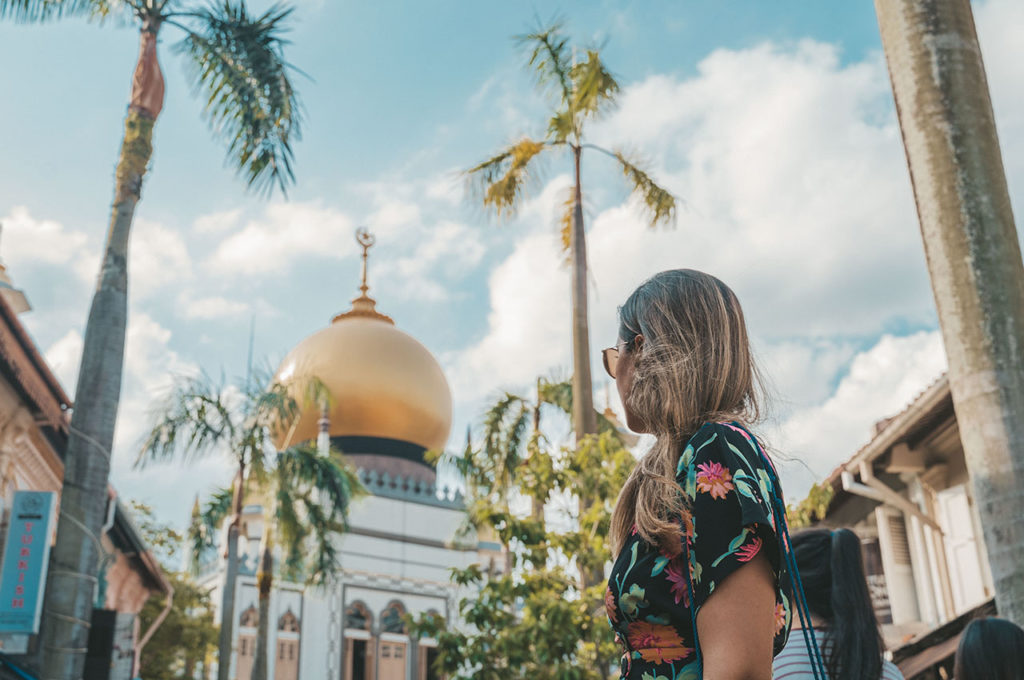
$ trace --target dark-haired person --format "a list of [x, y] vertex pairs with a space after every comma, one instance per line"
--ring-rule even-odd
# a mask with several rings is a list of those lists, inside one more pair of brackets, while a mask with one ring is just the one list
[[791, 589], [777, 534], [782, 519], [774, 514], [772, 499], [780, 495], [773, 469], [747, 428], [757, 421], [759, 385], [741, 307], [733, 291], [715, 277], [694, 270], [672, 270], [657, 274], [633, 292], [619, 311], [618, 344], [604, 351], [605, 368], [617, 384], [630, 430], [654, 435], [655, 445], [638, 462], [620, 494], [612, 518], [610, 539], [616, 556], [605, 596], [606, 611], [623, 649], [621, 678], [680, 680], [770, 680], [773, 656], [784, 647], [790, 626]]
[[[904, 680], [897, 667], [883, 658], [884, 646], [870, 598], [863, 566], [860, 539], [850, 530], [811, 529], [794, 534], [791, 540], [817, 641], [824, 660], [829, 680]], [[812, 680], [811, 660], [805, 645], [796, 643], [801, 636], [794, 634], [774, 663], [775, 680]]]
[[1024, 676], [1024, 630], [1012, 622], [1005, 619], [995, 618], [985, 618], [972, 621], [963, 631], [955, 658], [954, 675], [955, 680], [1021, 680]]

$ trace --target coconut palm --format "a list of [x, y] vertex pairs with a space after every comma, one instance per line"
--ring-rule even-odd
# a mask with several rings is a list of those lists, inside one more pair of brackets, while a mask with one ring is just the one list
[[[238, 568], [239, 518], [249, 492], [256, 490], [265, 498], [272, 498], [275, 512], [281, 512], [281, 544], [287, 549], [285, 563], [291, 574], [305, 566], [320, 582], [337, 568], [337, 553], [318, 528], [329, 526], [343, 529], [348, 500], [360, 487], [350, 471], [342, 465], [337, 451], [321, 457], [313, 456], [309, 445], [303, 444], [278, 452], [275, 447], [276, 437], [296, 419], [303, 405], [323, 403], [327, 397], [323, 384], [311, 379], [303, 389], [291, 391], [273, 380], [266, 370], [238, 385], [223, 385], [204, 375], [182, 378], [173, 385], [162, 405], [156, 410], [153, 424], [141, 447], [138, 465], [177, 459], [188, 464], [200, 456], [215, 454], [228, 457], [236, 470], [231, 491], [216, 492], [203, 513], [194, 511], [190, 534], [193, 565], [197, 564], [205, 547], [210, 546], [225, 517], [230, 517], [226, 541], [227, 567], [221, 610], [218, 679], [227, 680], [234, 632], [234, 599]], [[313, 565], [306, 565], [300, 558], [305, 551], [317, 558]], [[311, 552], [302, 547], [312, 540], [316, 548]]]
[[[270, 621], [270, 595], [276, 573], [292, 582], [303, 581], [311, 585], [327, 585], [340, 573], [341, 565], [334, 537], [347, 530], [348, 512], [351, 501], [363, 492], [358, 478], [337, 449], [320, 450], [307, 442], [276, 453], [272, 467], [263, 475], [250, 475], [245, 484], [247, 502], [259, 502], [264, 510], [265, 527], [260, 548], [259, 567], [257, 574], [259, 613], [256, 653], [251, 680], [267, 680]], [[195, 509], [189, 531], [192, 570], [197, 570], [203, 556], [215, 546], [216, 529], [228, 518], [232, 491], [224, 488], [213, 493], [204, 510]], [[282, 556], [280, 566], [276, 568], [274, 556], [280, 548]]]
[[618, 83], [602, 61], [598, 49], [586, 49], [580, 61], [558, 23], [517, 38], [518, 43], [528, 48], [528, 66], [535, 74], [538, 87], [555, 102], [544, 139], [524, 138], [467, 171], [467, 175], [479, 191], [483, 204], [502, 218], [512, 217], [523, 200], [537, 161], [547, 152], [567, 153], [573, 162], [574, 182], [561, 223], [562, 242], [570, 257], [571, 268], [574, 425], [577, 441], [598, 431], [593, 404], [587, 308], [587, 259], [583, 214], [582, 161], [585, 150], [597, 152], [614, 160], [647, 213], [650, 225], [668, 224], [674, 220], [677, 205], [672, 194], [654, 182], [650, 175], [620, 150], [607, 148], [591, 143], [585, 133], [586, 124], [612, 107], [619, 91]]
[[185, 59], [194, 88], [204, 101], [204, 111], [215, 137], [226, 144], [228, 164], [235, 168], [251, 188], [264, 192], [292, 183], [292, 141], [299, 136], [299, 105], [284, 57], [282, 36], [291, 8], [279, 4], [260, 15], [251, 14], [243, 0], [224, 0], [216, 4], [190, 6], [180, 0], [0, 0], [0, 17], [35, 23], [74, 17], [126, 20], [139, 28], [140, 44], [115, 179], [114, 196], [101, 270], [88, 317], [65, 464], [60, 516], [47, 587], [40, 653], [44, 677], [74, 679], [82, 676], [97, 568], [98, 536], [102, 525], [112, 443], [120, 391], [127, 312], [127, 250], [133, 218], [152, 153], [153, 128], [163, 106], [164, 83], [157, 57], [157, 42], [162, 30], [173, 29], [183, 35], [176, 52]]
[[[602, 61], [598, 49], [587, 49], [580, 61], [558, 23], [517, 38], [528, 50], [528, 65], [534, 72], [538, 87], [554, 100], [554, 106], [544, 139], [524, 138], [467, 171], [467, 175], [476, 186], [485, 207], [493, 210], [500, 217], [512, 217], [522, 202], [537, 160], [548, 152], [568, 153], [572, 160], [574, 181], [561, 222], [562, 244], [568, 252], [571, 266], [572, 336], [573, 371], [572, 384], [573, 425], [578, 445], [588, 436], [598, 434], [598, 424], [593, 404], [588, 317], [588, 274], [583, 210], [582, 163], [584, 151], [592, 151], [613, 158], [644, 210], [651, 226], [670, 223], [675, 219], [676, 203], [674, 196], [655, 182], [648, 173], [619, 149], [610, 149], [591, 143], [585, 133], [586, 124], [613, 106], [619, 90], [619, 84]], [[580, 498], [581, 516], [590, 506], [594, 499]], [[584, 578], [587, 585], [601, 578], [596, 572]]]

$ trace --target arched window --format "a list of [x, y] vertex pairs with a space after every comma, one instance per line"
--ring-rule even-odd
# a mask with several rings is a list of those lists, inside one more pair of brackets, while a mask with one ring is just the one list
[[393, 601], [381, 612], [381, 631], [390, 633], [405, 634], [406, 630], [405, 623], [403, 619], [406, 611], [403, 605], [397, 601]]
[[349, 605], [345, 610], [344, 625], [345, 629], [353, 629], [370, 631], [372, 627], [372, 616], [364, 603], [358, 601]]
[[280, 618], [278, 622], [278, 630], [284, 632], [299, 633], [299, 620], [292, 611], [290, 607]]
[[253, 605], [251, 605], [243, 611], [240, 617], [240, 623], [241, 627], [250, 627], [254, 628], [258, 626], [259, 614], [258, 609]]

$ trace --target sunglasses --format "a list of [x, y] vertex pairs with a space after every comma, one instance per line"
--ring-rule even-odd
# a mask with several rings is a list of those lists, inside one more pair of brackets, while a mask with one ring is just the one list
[[612, 379], [616, 379], [616, 369], [620, 354], [620, 348], [628, 344], [628, 342], [622, 342], [617, 345], [602, 350], [602, 359], [605, 370]]

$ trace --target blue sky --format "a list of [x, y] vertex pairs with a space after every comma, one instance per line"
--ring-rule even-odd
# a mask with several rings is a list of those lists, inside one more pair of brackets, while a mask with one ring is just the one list
[[[558, 15], [580, 46], [598, 45], [623, 87], [620, 109], [592, 127], [592, 140], [633, 150], [687, 203], [673, 230], [646, 230], [613, 170], [596, 157], [585, 161], [586, 202], [593, 261], [592, 334], [595, 351], [615, 341], [614, 307], [646, 276], [672, 266], [698, 267], [719, 275], [738, 291], [778, 398], [765, 430], [779, 452], [798, 461], [784, 466], [794, 496], [865, 442], [871, 422], [894, 412], [941, 372], [944, 362], [871, 3], [838, 2], [547, 2], [543, 11], [524, 3], [298, 1], [288, 57], [310, 77], [297, 79], [307, 112], [303, 139], [296, 147], [297, 184], [286, 201], [248, 196], [206, 128], [167, 29], [159, 50], [168, 88], [132, 244], [131, 328], [113, 479], [125, 495], [151, 500], [168, 519], [182, 520], [193, 495], [228, 479], [219, 464], [134, 472], [129, 468], [148, 408], [171, 373], [197, 369], [237, 376], [244, 370], [250, 320], [255, 317], [256, 354], [273, 362], [345, 307], [355, 291], [359, 267], [351, 232], [364, 223], [379, 234], [370, 277], [380, 307], [439, 356], [455, 392], [455, 443], [497, 389], [525, 389], [537, 374], [566, 373], [568, 364], [568, 281], [555, 247], [554, 213], [566, 182], [566, 159], [553, 157], [518, 219], [502, 226], [469, 203], [456, 172], [523, 134], [543, 131], [544, 106], [510, 37]], [[0, 164], [0, 219], [6, 224], [0, 255], [35, 307], [23, 320], [72, 393], [83, 324], [109, 209], [113, 173], [138, 39], [131, 28], [71, 21], [42, 27], [0, 23], [0, 60], [9, 66], [0, 79], [0, 129], [5, 131]], [[1010, 0], [989, 0], [975, 5], [1013, 199], [1018, 208], [1024, 187], [1024, 49], [1016, 38], [1024, 28], [1024, 10]]]

